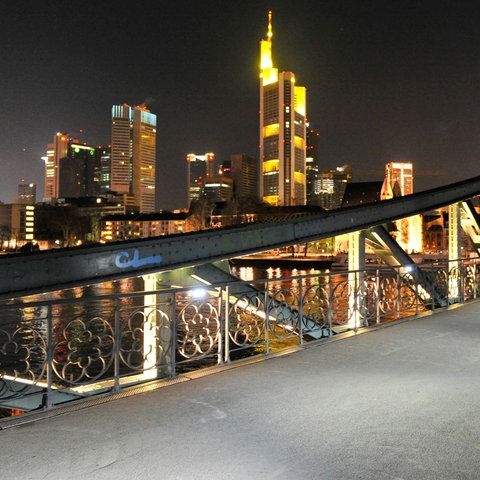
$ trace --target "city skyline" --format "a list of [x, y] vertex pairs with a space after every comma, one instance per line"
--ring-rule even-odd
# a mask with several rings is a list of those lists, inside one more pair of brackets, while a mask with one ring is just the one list
[[22, 180], [37, 184], [37, 200], [44, 188], [44, 165], [41, 159], [55, 132], [68, 132], [93, 145], [110, 143], [110, 111], [114, 104], [146, 105], [157, 117], [157, 196], [160, 209], [185, 208], [187, 181], [186, 155], [191, 152], [213, 152], [218, 163], [240, 153], [258, 157], [258, 92], [259, 43], [264, 37], [268, 11], [273, 10], [274, 32], [273, 56], [276, 66], [295, 73], [300, 84], [307, 86], [308, 121], [319, 134], [320, 169], [350, 164], [354, 181], [372, 180], [358, 172], [383, 171], [387, 162], [397, 161], [413, 163], [416, 192], [477, 175], [480, 150], [480, 127], [478, 123], [480, 92], [480, 34], [476, 28], [480, 15], [480, 8], [467, 2], [386, 2], [322, 1], [318, 2], [248, 1], [236, 6], [213, 0], [183, 1], [165, 4], [159, 14], [154, 2], [123, 6], [112, 2], [71, 2], [67, 10], [58, 0], [25, 6], [26, 1], [1, 6], [2, 57], [0, 154], [2, 173], [0, 201], [11, 203]]

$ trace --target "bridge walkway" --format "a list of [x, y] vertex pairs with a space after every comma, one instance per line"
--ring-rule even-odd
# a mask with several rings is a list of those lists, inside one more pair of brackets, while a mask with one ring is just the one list
[[206, 479], [400, 479], [407, 480], [478, 479], [480, 470], [480, 419], [478, 401], [480, 397], [480, 302], [476, 301], [456, 308], [451, 308], [408, 321], [399, 322], [360, 334], [334, 338], [326, 343], [305, 346], [288, 354], [234, 365], [212, 374], [182, 379], [162, 388], [152, 388], [140, 394], [111, 397], [43, 413], [22, 415], [17, 421], [1, 422], [2, 478], [19, 479], [61, 478], [99, 480], [149, 478], [201, 480]]

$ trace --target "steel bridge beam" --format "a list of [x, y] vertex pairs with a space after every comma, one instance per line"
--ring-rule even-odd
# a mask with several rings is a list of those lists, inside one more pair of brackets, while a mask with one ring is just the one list
[[388, 232], [384, 226], [376, 226], [365, 231], [369, 246], [374, 250], [378, 257], [382, 259], [387, 265], [395, 267], [402, 266], [405, 268], [396, 270], [402, 275], [408, 274], [420, 289], [418, 291], [419, 298], [423, 301], [431, 302], [431, 298], [422, 292], [431, 292], [427, 295], [433, 295], [435, 305], [442, 307], [447, 306], [447, 302], [436, 290], [433, 285], [433, 279], [428, 277], [423, 271], [421, 267], [417, 266], [415, 262], [400, 246], [396, 241]]
[[480, 256], [480, 217], [477, 213], [471, 201], [464, 201], [461, 205], [462, 209], [461, 218], [461, 225], [463, 230], [470, 240], [472, 245], [479, 256]]
[[25, 295], [154, 273], [207, 263], [275, 248], [327, 238], [364, 229], [469, 199], [480, 193], [480, 176], [468, 180], [394, 199], [277, 222], [252, 224], [193, 233], [106, 244], [101, 246], [42, 251], [37, 253], [5, 255], [0, 258], [0, 300]]

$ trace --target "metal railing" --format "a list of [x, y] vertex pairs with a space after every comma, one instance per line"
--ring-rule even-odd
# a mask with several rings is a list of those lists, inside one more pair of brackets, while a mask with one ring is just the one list
[[98, 394], [115, 394], [127, 388], [147, 382], [172, 379], [196, 370], [225, 365], [254, 355], [268, 355], [276, 351], [314, 341], [318, 342], [344, 332], [367, 328], [477, 298], [480, 280], [479, 259], [463, 259], [451, 262], [416, 265], [394, 269], [381, 267], [352, 272], [338, 272], [210, 285], [196, 288], [177, 288], [40, 301], [14, 300], [0, 305], [0, 409], [6, 412], [54, 408], [69, 401], [91, 397]]

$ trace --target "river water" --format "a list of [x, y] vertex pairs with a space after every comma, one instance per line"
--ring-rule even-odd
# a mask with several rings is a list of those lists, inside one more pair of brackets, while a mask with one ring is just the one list
[[[140, 277], [134, 277], [116, 281], [112, 281], [50, 292], [22, 297], [22, 302], [49, 301], [53, 301], [61, 299], [86, 299], [106, 295], [114, 295], [126, 293], [141, 292], [144, 288], [143, 279]], [[290, 269], [275, 267], [266, 268], [254, 266], [242, 266], [240, 267], [232, 267], [232, 274], [238, 277], [242, 280], [249, 281], [266, 279], [271, 280], [310, 275], [316, 275], [329, 273], [329, 270], [307, 269]], [[312, 283], [319, 280], [314, 277], [311, 281]]]

